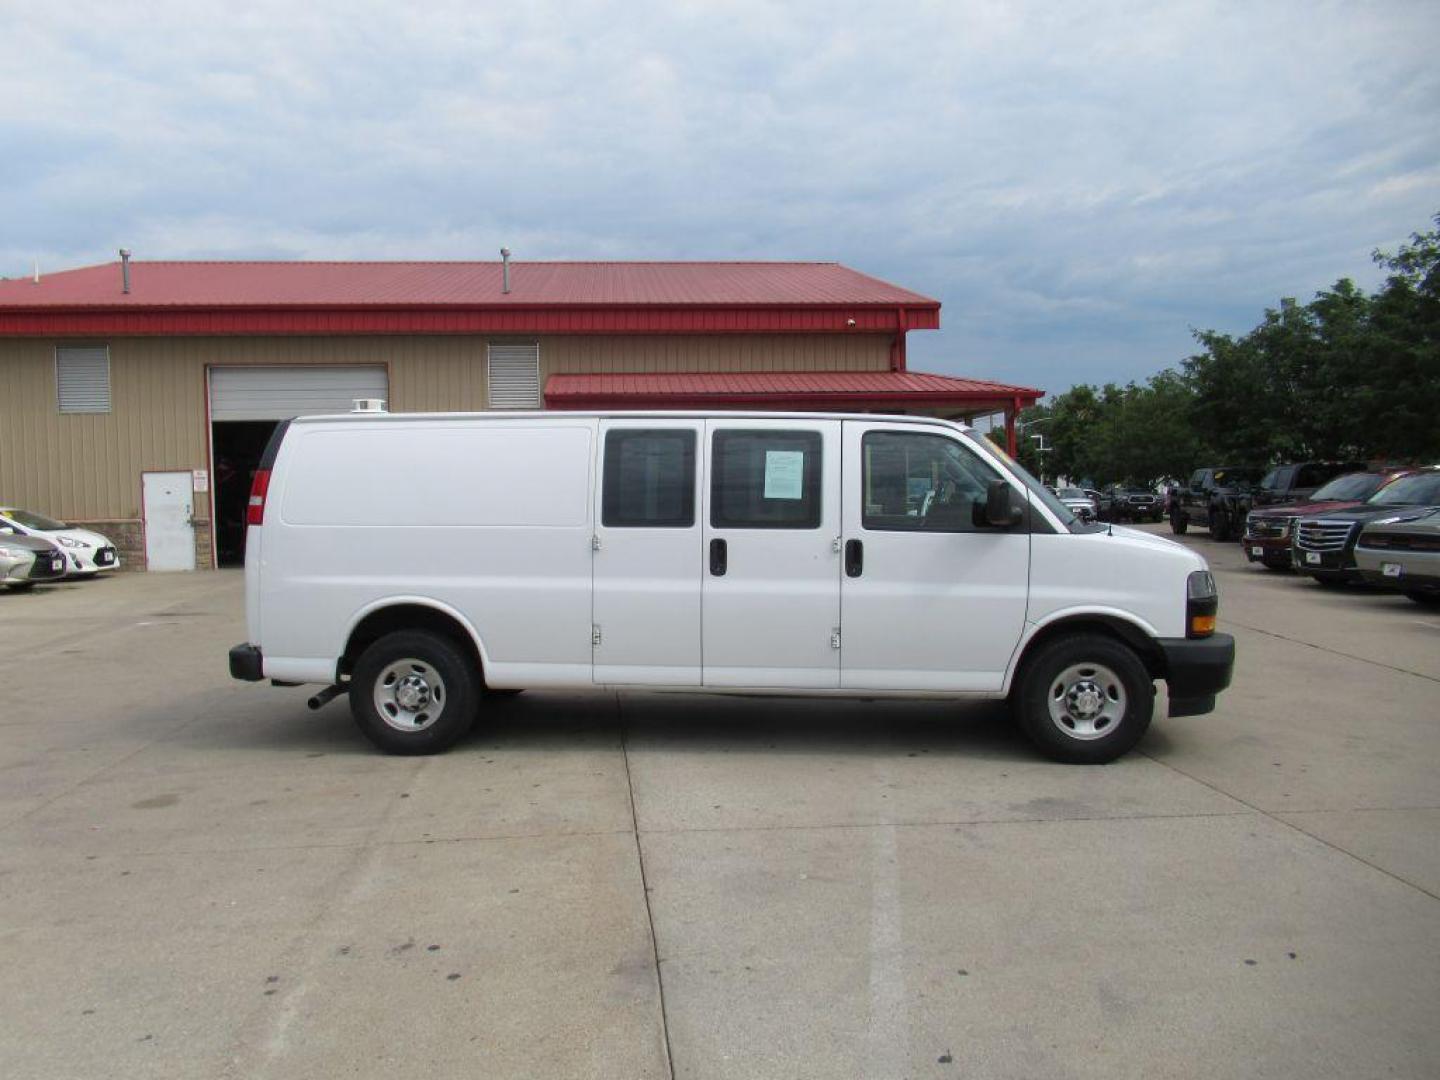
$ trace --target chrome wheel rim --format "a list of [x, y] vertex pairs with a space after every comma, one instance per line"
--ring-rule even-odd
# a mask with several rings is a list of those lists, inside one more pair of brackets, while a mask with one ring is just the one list
[[1125, 714], [1127, 701], [1124, 686], [1117, 674], [1105, 666], [1094, 663], [1081, 663], [1066, 668], [1051, 681], [1047, 698], [1049, 714], [1056, 727], [1067, 737], [1084, 741], [1089, 741], [1105, 737], [1117, 730]]
[[436, 723], [443, 713], [448, 697], [444, 681], [434, 666], [417, 658], [405, 658], [391, 662], [379, 673], [374, 686], [373, 697], [378, 714], [387, 725], [395, 730], [409, 733], [424, 730]]

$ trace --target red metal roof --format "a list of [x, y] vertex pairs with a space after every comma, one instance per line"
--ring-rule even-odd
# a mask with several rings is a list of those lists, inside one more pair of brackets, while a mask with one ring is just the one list
[[1043, 390], [994, 382], [907, 371], [872, 371], [868, 372], [809, 372], [557, 374], [548, 378], [544, 394], [547, 407], [559, 409], [624, 408], [681, 408], [722, 406], [768, 408], [864, 408], [882, 406], [1012, 405], [1018, 398], [1021, 407], [1032, 405], [1044, 394]]
[[44, 274], [38, 284], [28, 278], [0, 281], [0, 308], [80, 308], [387, 307], [446, 306], [523, 307], [528, 305], [831, 306], [877, 305], [938, 308], [939, 302], [832, 262], [531, 262], [511, 260], [511, 293], [503, 293], [500, 262], [279, 262], [131, 261], [131, 293], [124, 295], [119, 262]]
[[939, 328], [939, 302], [834, 263], [716, 262], [511, 262], [511, 293], [503, 293], [499, 262], [131, 262], [131, 293], [123, 293], [119, 262], [0, 283], [0, 336], [129, 336], [427, 334], [889, 333], [901, 340], [907, 330]]

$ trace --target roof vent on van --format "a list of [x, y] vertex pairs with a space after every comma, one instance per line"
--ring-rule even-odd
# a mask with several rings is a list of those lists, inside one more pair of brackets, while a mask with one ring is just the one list
[[386, 413], [386, 399], [361, 398], [363, 399], [353, 399], [352, 413]]

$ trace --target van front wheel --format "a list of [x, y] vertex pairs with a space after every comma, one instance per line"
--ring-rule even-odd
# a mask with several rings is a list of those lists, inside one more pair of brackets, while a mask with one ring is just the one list
[[1100, 764], [1114, 760], [1133, 748], [1149, 727], [1154, 707], [1154, 684], [1133, 650], [1116, 640], [1100, 634], [1077, 634], [1052, 640], [1026, 659], [1011, 695], [1012, 706], [1024, 731], [1042, 752], [1056, 761], [1080, 764]]
[[349, 692], [352, 714], [363, 733], [379, 748], [389, 753], [409, 755], [438, 753], [448, 749], [469, 731], [477, 709], [479, 680], [470, 659], [448, 638], [425, 631], [399, 631], [380, 638], [363, 652], [354, 667]]

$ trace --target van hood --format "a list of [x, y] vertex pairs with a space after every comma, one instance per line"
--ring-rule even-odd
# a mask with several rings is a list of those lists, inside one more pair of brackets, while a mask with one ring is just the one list
[[1130, 540], [1143, 542], [1151, 546], [1167, 549], [1176, 549], [1188, 552], [1192, 550], [1182, 544], [1167, 537], [1142, 530], [1117, 524], [1107, 527], [1115, 536], [1121, 536]]

